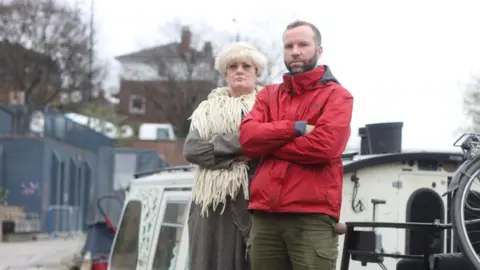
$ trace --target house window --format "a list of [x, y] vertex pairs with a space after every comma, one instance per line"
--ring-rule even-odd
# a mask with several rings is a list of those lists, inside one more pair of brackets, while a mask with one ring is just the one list
[[144, 114], [146, 109], [146, 98], [142, 96], [135, 95], [131, 95], [130, 97], [129, 108], [129, 112], [132, 114]]

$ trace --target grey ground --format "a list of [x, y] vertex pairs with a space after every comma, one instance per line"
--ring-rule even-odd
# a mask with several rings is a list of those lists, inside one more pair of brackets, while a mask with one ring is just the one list
[[36, 241], [12, 243], [0, 242], [0, 270], [15, 270], [46, 269], [53, 270], [68, 269], [68, 265], [72, 262], [74, 255], [79, 252], [83, 244], [83, 236], [76, 236], [63, 239], [41, 239]]

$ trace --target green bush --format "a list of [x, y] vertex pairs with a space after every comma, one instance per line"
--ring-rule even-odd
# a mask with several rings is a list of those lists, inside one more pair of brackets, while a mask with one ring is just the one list
[[1, 186], [0, 187], [0, 205], [1, 205], [5, 204], [8, 198], [8, 190], [7, 190]]

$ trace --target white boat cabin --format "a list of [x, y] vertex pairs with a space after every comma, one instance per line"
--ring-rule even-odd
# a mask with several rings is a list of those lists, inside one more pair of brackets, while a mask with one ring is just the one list
[[[365, 129], [359, 131], [363, 141], [360, 153], [344, 153], [343, 199], [341, 217], [341, 222], [356, 221], [373, 221], [373, 209], [372, 200], [386, 201], [376, 207], [375, 221], [394, 222], [432, 222], [437, 219], [441, 222], [449, 222], [449, 196], [442, 197], [452, 176], [462, 161], [461, 152], [430, 152], [426, 151], [408, 152], [401, 152], [401, 125], [398, 132], [398, 123], [374, 124], [372, 130], [366, 132], [369, 138], [365, 139]], [[110, 269], [165, 270], [188, 270], [188, 247], [187, 224], [193, 178], [192, 166], [166, 168], [160, 172], [141, 176], [132, 180], [110, 256], [109, 265]], [[415, 232], [407, 232], [401, 229], [376, 229], [382, 236], [383, 249], [387, 253], [423, 254], [422, 237]], [[456, 251], [451, 231], [445, 231], [439, 238], [434, 250], [439, 253]], [[362, 266], [359, 262], [351, 261], [349, 269], [357, 270], [381, 269], [375, 263]], [[395, 129], [396, 124], [396, 137], [386, 131], [389, 136], [375, 136], [375, 130]], [[389, 269], [395, 269], [398, 260], [385, 258], [384, 265]], [[343, 237], [339, 238], [339, 254], [337, 270], [340, 266], [341, 252], [343, 245]]]

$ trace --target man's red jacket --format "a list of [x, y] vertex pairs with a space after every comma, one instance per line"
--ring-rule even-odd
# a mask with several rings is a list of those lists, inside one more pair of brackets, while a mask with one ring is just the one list
[[[274, 212], [309, 213], [325, 213], [338, 220], [342, 201], [342, 189], [343, 167], [341, 157], [350, 136], [350, 127], [353, 105], [353, 96], [337, 82], [327, 66], [320, 66], [310, 71], [293, 75], [284, 75], [282, 84], [266, 86], [257, 96], [256, 102], [251, 112], [245, 116], [240, 128], [240, 141], [245, 155], [252, 158], [262, 158], [251, 183], [249, 209]], [[306, 135], [299, 134], [299, 129], [302, 129], [302, 120], [315, 127], [312, 132]]]

